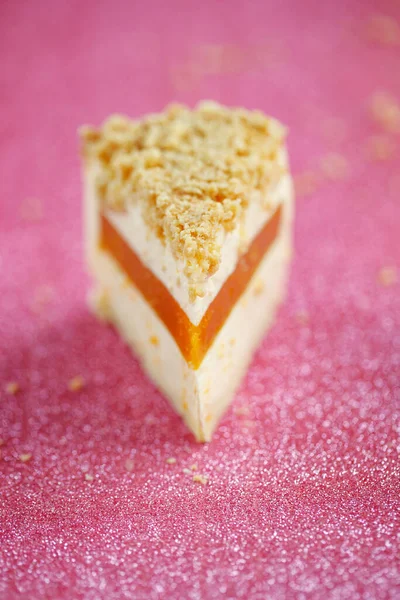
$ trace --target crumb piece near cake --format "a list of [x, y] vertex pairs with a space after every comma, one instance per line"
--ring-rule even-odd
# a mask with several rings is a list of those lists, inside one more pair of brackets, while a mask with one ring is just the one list
[[208, 482], [208, 477], [205, 476], [200, 474], [194, 474], [192, 479], [194, 483], [199, 483], [202, 485], [206, 485]]
[[31, 460], [32, 456], [32, 454], [30, 453], [23, 453], [19, 455], [19, 460], [24, 463], [29, 462]]
[[197, 463], [195, 463], [191, 465], [190, 468], [193, 471], [197, 471], [198, 469], [198, 467]]
[[170, 457], [166, 459], [166, 463], [172, 465], [172, 464], [176, 464], [176, 458], [172, 457]]
[[302, 325], [306, 325], [309, 321], [309, 313], [305, 310], [300, 310], [296, 312], [295, 317], [298, 323]]
[[133, 471], [134, 467], [134, 463], [133, 459], [128, 458], [127, 460], [126, 458], [125, 465], [124, 464], [126, 471], [131, 472]]
[[387, 135], [378, 135], [374, 136], [371, 136], [367, 141], [366, 149], [367, 155], [371, 160], [376, 161], [384, 161], [392, 159], [394, 155], [396, 148], [396, 144], [394, 140]]
[[93, 475], [89, 473], [85, 473], [85, 481], [90, 482], [92, 482], [94, 480], [94, 476]]
[[397, 20], [388, 15], [380, 14], [373, 14], [368, 20], [366, 26], [366, 34], [370, 41], [384, 45], [391, 46], [396, 46], [400, 45], [400, 26]]
[[8, 382], [5, 386], [5, 392], [11, 395], [15, 395], [20, 389], [20, 387], [18, 383], [14, 381], [10, 381], [12, 382]]
[[84, 386], [85, 385], [85, 381], [83, 377], [79, 375], [78, 375], [69, 380], [68, 385], [68, 389], [73, 392], [81, 390]]
[[397, 269], [393, 266], [385, 266], [380, 269], [378, 276], [378, 282], [383, 286], [388, 287], [396, 283], [397, 279]]
[[397, 99], [393, 95], [386, 91], [376, 91], [369, 100], [369, 111], [373, 120], [389, 133], [396, 133], [400, 132], [400, 105]]
[[331, 180], [342, 180], [346, 179], [349, 175], [350, 171], [350, 167], [347, 158], [341, 154], [337, 153], [330, 153], [320, 158], [320, 163], [321, 171], [324, 177]]
[[299, 173], [293, 177], [294, 185], [296, 196], [301, 197], [307, 196], [313, 194], [317, 189], [320, 184], [321, 180], [321, 176], [314, 170], [309, 169]]

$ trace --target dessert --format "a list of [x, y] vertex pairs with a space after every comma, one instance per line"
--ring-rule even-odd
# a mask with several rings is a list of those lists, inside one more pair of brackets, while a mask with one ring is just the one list
[[110, 117], [100, 128], [84, 127], [81, 131], [84, 168], [85, 221], [88, 264], [95, 281], [94, 305], [98, 316], [113, 323], [138, 356], [145, 370], [182, 416], [198, 440], [209, 441], [215, 427], [237, 388], [259, 342], [272, 322], [277, 307], [283, 297], [291, 252], [293, 197], [285, 147], [285, 130], [278, 122], [257, 111], [229, 109], [212, 102], [202, 102], [193, 111], [181, 105], [171, 105], [163, 113], [151, 115], [137, 121], [119, 116]]

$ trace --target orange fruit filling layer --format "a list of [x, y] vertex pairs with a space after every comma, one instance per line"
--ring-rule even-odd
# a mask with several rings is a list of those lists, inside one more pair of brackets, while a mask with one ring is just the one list
[[140, 292], [159, 317], [174, 338], [184, 357], [193, 369], [197, 369], [200, 365], [212, 343], [238, 300], [243, 293], [256, 270], [261, 260], [277, 236], [279, 231], [282, 210], [279, 206], [272, 217], [254, 239], [246, 253], [241, 256], [234, 271], [225, 282], [217, 295], [211, 303], [201, 321], [197, 326], [192, 323], [180, 306], [162, 282], [143, 264], [139, 258], [117, 231], [104, 214], [101, 215], [101, 233], [100, 244], [101, 248], [111, 254], [134, 285]]

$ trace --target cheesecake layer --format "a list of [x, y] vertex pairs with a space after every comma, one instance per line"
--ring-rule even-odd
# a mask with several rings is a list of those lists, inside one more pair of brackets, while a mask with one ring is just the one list
[[197, 369], [200, 365], [209, 348], [229, 315], [235, 304], [244, 292], [247, 286], [263, 257], [278, 236], [282, 218], [282, 206], [279, 205], [271, 217], [252, 242], [246, 253], [241, 256], [234, 270], [226, 280], [209, 306], [202, 319], [198, 325], [193, 325], [185, 312], [162, 282], [147, 268], [114, 227], [107, 216], [101, 215], [101, 227], [100, 242], [102, 249], [110, 253], [114, 259], [140, 292], [164, 324], [174, 338], [183, 356], [192, 368]]
[[85, 184], [86, 247], [88, 263], [96, 284], [94, 303], [96, 314], [112, 323], [138, 356], [145, 370], [181, 415], [199, 440], [209, 440], [217, 423], [233, 396], [259, 342], [272, 322], [277, 306], [283, 297], [291, 249], [293, 195], [284, 142], [285, 130], [279, 123], [257, 111], [227, 108], [206, 101], [192, 110], [179, 106], [168, 107], [164, 112], [135, 121], [122, 117], [111, 117], [99, 128], [86, 127], [82, 132]]
[[195, 369], [188, 363], [170, 332], [146, 299], [128, 278], [116, 260], [107, 252], [98, 247], [92, 258], [92, 273], [97, 283], [95, 293], [92, 297], [93, 306], [100, 317], [112, 323], [139, 358], [144, 369], [181, 415], [198, 440], [208, 441], [239, 384], [258, 345], [274, 318], [275, 312], [284, 295], [289, 261], [291, 254], [291, 199], [287, 199], [283, 208], [282, 224], [278, 235], [254, 272], [244, 292], [234, 306], [212, 343], [199, 367]]

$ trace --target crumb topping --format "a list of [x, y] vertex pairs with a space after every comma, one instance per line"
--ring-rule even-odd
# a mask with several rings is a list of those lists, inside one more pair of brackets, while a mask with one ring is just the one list
[[85, 127], [81, 130], [84, 158], [97, 160], [100, 168], [97, 184], [98, 193], [107, 207], [123, 211], [130, 202], [142, 201], [144, 221], [163, 242], [169, 245], [175, 257], [183, 260], [185, 272], [193, 298], [202, 295], [200, 283], [217, 271], [220, 262], [222, 241], [221, 232], [233, 231], [253, 191], [265, 192], [271, 184], [275, 183], [281, 172], [276, 155], [284, 140], [285, 130], [278, 122], [257, 111], [249, 111], [242, 109], [229, 109], [212, 102], [202, 102], [192, 111], [182, 105], [171, 105], [162, 113], [150, 115], [138, 121], [121, 116], [113, 116], [106, 120], [100, 129]]

